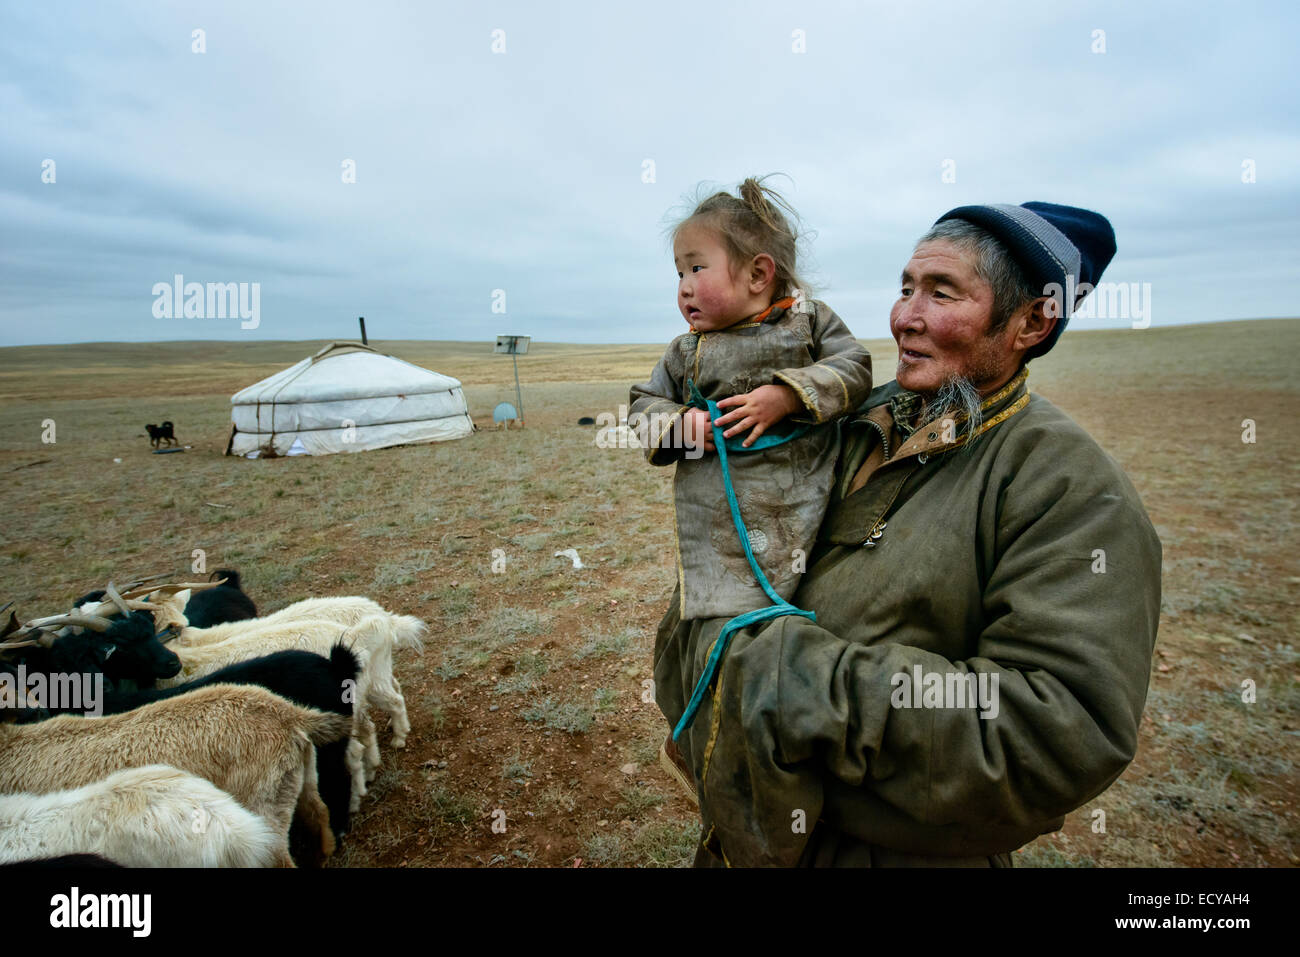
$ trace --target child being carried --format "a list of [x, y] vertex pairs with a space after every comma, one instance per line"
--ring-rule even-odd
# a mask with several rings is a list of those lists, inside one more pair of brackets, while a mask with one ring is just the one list
[[[774, 590], [786, 601], [794, 594], [826, 509], [839, 449], [839, 431], [833, 420], [854, 412], [871, 390], [870, 356], [825, 302], [802, 300], [796, 266], [796, 234], [781, 209], [794, 213], [778, 194], [751, 177], [741, 184], [738, 197], [722, 191], [704, 200], [672, 232], [678, 279], [677, 305], [692, 328], [672, 341], [648, 382], [631, 388], [629, 418], [646, 415], [651, 425], [646, 456], [653, 465], [676, 463], [674, 498], [681, 619], [729, 618], [772, 604], [753, 574], [733, 522], [708, 412], [691, 406], [690, 383], [724, 413], [717, 420], [727, 439], [748, 433], [735, 451], [727, 443], [727, 462], [753, 555]], [[793, 439], [747, 452], [763, 434], [781, 436], [806, 428]]]

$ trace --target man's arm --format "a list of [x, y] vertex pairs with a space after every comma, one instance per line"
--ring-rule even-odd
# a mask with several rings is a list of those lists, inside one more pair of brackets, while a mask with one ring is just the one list
[[[752, 776], [778, 782], [798, 765], [832, 775], [849, 788], [826, 789], [826, 801], [848, 800], [849, 806], [825, 809], [844, 830], [864, 840], [889, 843], [864, 808], [875, 802], [922, 825], [977, 830], [983, 825], [1033, 826], [1070, 812], [1106, 788], [1132, 760], [1147, 690], [1160, 604], [1160, 543], [1132, 488], [1111, 462], [1108, 479], [1071, 470], [1048, 442], [1002, 487], [989, 489], [986, 521], [997, 529], [990, 556], [962, 556], [965, 562], [990, 561], [974, 654], [960, 661], [886, 639], [870, 645], [850, 643], [801, 618], [780, 618], [724, 662], [722, 714], [741, 715]], [[979, 708], [893, 707], [894, 674], [911, 675], [918, 664], [924, 673], [985, 675], [986, 688], [997, 678], [996, 713], [981, 718]], [[1105, 550], [1106, 573], [1094, 572], [1095, 549]], [[893, 560], [933, 561], [936, 557], [895, 553]], [[869, 792], [870, 801], [853, 804], [853, 791]], [[845, 595], [845, 601], [871, 601], [866, 581], [867, 597]]]
[[807, 412], [806, 417], [819, 424], [850, 413], [865, 401], [872, 388], [871, 358], [866, 349], [858, 343], [842, 320], [824, 303], [817, 301], [812, 304], [816, 309], [810, 317], [815, 364], [806, 367], [782, 370], [774, 373], [774, 383], [787, 385], [794, 390]]

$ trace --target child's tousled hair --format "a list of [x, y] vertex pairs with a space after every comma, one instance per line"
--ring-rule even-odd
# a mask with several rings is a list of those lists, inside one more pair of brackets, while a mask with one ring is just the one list
[[781, 195], [764, 184], [766, 177], [747, 177], [739, 186], [739, 197], [722, 190], [698, 200], [692, 212], [672, 227], [670, 240], [674, 242], [681, 231], [688, 226], [702, 226], [716, 233], [724, 246], [733, 270], [762, 253], [770, 255], [775, 263], [773, 300], [795, 295], [798, 289], [808, 296], [810, 288], [799, 275], [797, 267], [799, 237], [797, 233], [798, 215]]

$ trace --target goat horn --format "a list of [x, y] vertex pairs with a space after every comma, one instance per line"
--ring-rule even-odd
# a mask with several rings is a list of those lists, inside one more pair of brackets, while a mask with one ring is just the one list
[[0, 653], [10, 647], [21, 647], [29, 643], [34, 643], [49, 648], [59, 636], [57, 633], [48, 632], [29, 625], [7, 635], [7, 641], [0, 643]]
[[36, 646], [40, 644], [40, 640], [28, 639], [28, 640], [5, 642], [0, 642], [0, 653], [13, 649], [31, 646]]
[[91, 629], [97, 632], [104, 632], [111, 628], [113, 623], [105, 618], [94, 615], [68, 614], [34, 620], [30, 622], [18, 633], [25, 634], [35, 630], [45, 630], [54, 627], [61, 627], [65, 625], [73, 625]]
[[124, 617], [130, 617], [131, 610], [126, 604], [121, 595], [116, 588], [113, 582], [108, 582], [105, 590], [108, 597], [113, 604]]
[[138, 579], [131, 580], [130, 582], [125, 583], [122, 589], [124, 592], [128, 590], [133, 589], [150, 582], [155, 582], [168, 577], [168, 573], [162, 573]]
[[165, 586], [142, 585], [138, 585], [128, 588], [124, 588], [121, 592], [124, 599], [128, 600], [141, 598]]
[[167, 578], [167, 574], [162, 574], [131, 581], [123, 586], [120, 590], [124, 597], [137, 597], [164, 586], [155, 583], [159, 580]]
[[223, 578], [217, 581], [194, 583], [179, 583], [175, 586], [177, 590], [189, 589], [193, 591], [197, 591], [211, 589], [225, 584], [228, 579]]
[[28, 631], [35, 629], [43, 628], [52, 623], [63, 623], [67, 616], [79, 614], [75, 611], [64, 614], [44, 617], [30, 620], [23, 625], [21, 631]]
[[84, 608], [82, 612], [72, 612], [102, 617], [121, 610], [124, 604], [127, 614], [131, 611], [140, 610], [151, 612], [157, 610], [155, 605], [141, 599], [123, 598], [121, 606], [108, 601]]
[[25, 623], [20, 627], [19, 631], [24, 633], [45, 627], [49, 623], [64, 617], [62, 614], [57, 616], [51, 616], [44, 618], [34, 619]]
[[127, 597], [137, 597], [154, 594], [167, 595], [173, 595], [183, 590], [189, 589], [194, 592], [210, 589], [225, 583], [225, 578], [215, 582], [187, 583], [175, 583], [157, 586], [148, 586], [126, 593]]
[[0, 607], [0, 615], [1, 615], [12, 607], [15, 602], [11, 601]]

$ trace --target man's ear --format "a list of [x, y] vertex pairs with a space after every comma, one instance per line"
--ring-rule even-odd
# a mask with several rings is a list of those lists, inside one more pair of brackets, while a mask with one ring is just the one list
[[1012, 324], [1018, 327], [1013, 344], [1013, 351], [1026, 352], [1038, 345], [1050, 336], [1059, 320], [1046, 305], [1051, 301], [1049, 297], [1040, 297], [1030, 303], [1013, 318]]
[[752, 294], [762, 293], [774, 280], [776, 268], [774, 260], [768, 253], [760, 253], [751, 261], [749, 273], [749, 286]]

